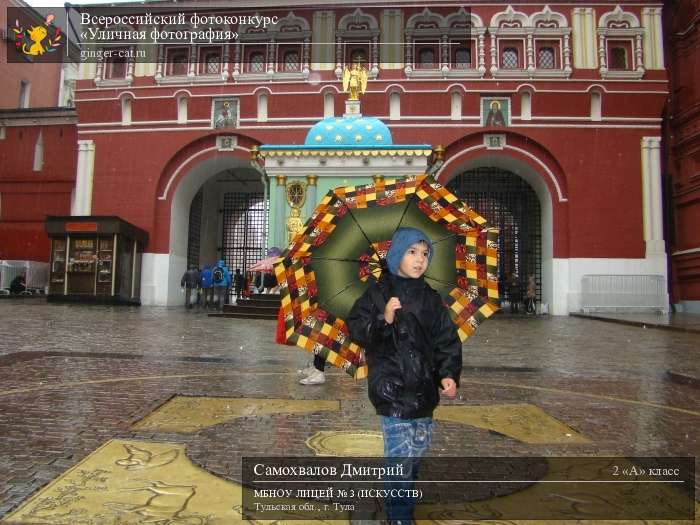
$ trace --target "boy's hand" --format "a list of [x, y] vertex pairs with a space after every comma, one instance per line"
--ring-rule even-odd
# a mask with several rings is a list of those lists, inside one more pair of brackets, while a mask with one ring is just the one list
[[442, 394], [446, 396], [451, 398], [456, 396], [456, 392], [457, 388], [456, 383], [452, 378], [447, 377], [442, 379], [441, 382], [442, 390]]
[[393, 324], [395, 317], [395, 311], [402, 307], [400, 302], [397, 297], [391, 297], [386, 304], [384, 314], [385, 321], [389, 324]]

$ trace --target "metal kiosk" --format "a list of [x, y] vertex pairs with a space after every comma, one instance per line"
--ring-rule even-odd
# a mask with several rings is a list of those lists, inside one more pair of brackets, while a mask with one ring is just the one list
[[148, 238], [147, 232], [115, 216], [48, 216], [45, 222], [45, 229], [51, 241], [51, 250], [48, 301], [87, 302], [106, 304], [140, 304], [140, 283], [142, 254]]

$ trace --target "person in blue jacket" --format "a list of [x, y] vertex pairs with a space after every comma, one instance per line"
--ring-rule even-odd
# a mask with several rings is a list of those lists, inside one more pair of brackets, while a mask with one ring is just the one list
[[214, 293], [217, 298], [217, 308], [222, 311], [227, 291], [231, 287], [232, 279], [230, 271], [223, 260], [220, 260], [212, 270], [212, 280], [214, 289]]
[[213, 283], [212, 270], [210, 265], [206, 264], [203, 269], [200, 273], [200, 287], [202, 291], [200, 299], [201, 300], [200, 305], [206, 309], [213, 301], [212, 293], [213, 291]]

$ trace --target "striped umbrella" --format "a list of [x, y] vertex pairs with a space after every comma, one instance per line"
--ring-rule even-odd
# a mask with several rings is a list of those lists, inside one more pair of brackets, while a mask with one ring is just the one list
[[487, 227], [485, 220], [430, 176], [423, 175], [359, 186], [342, 187], [331, 190], [320, 202], [305, 225], [275, 264], [275, 275], [280, 285], [286, 341], [319, 355], [357, 379], [366, 377], [367, 371], [362, 348], [350, 340], [344, 320], [355, 302], [372, 281], [380, 277], [393, 232], [402, 225], [418, 228], [431, 238], [434, 249], [432, 261], [425, 275], [426, 282], [441, 294], [462, 341], [466, 340], [483, 320], [491, 316], [498, 308], [497, 261], [498, 230]]

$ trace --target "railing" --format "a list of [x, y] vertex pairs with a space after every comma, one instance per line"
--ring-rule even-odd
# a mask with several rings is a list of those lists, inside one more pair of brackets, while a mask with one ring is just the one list
[[9, 289], [11, 284], [15, 277], [24, 273], [26, 284], [28, 294], [44, 293], [48, 282], [49, 264], [44, 262], [15, 260], [0, 260], [0, 294], [4, 295], [9, 294]]
[[583, 312], [611, 309], [623, 310], [659, 310], [666, 314], [668, 307], [668, 301], [665, 278], [661, 275], [584, 275], [582, 278], [581, 305]]

